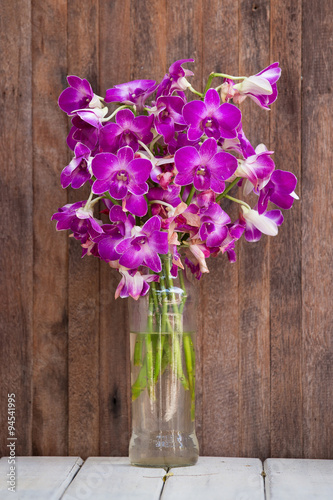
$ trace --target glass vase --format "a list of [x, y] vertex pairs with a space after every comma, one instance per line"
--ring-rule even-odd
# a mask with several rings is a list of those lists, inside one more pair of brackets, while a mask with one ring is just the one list
[[171, 467], [193, 465], [197, 462], [199, 450], [195, 430], [195, 319], [196, 315], [193, 285], [187, 280], [184, 270], [178, 269], [178, 278], [173, 278], [171, 274], [172, 259], [170, 255], [162, 257], [162, 271], [158, 282], [151, 282], [148, 294], [136, 301], [129, 300], [130, 328], [132, 418], [132, 433], [129, 449], [129, 457], [132, 465], [151, 467]]

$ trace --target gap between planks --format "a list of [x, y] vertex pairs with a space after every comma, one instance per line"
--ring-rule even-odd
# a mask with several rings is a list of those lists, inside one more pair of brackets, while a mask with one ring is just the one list
[[263, 465], [259, 459], [212, 457], [200, 457], [198, 463], [192, 467], [162, 469], [131, 467], [127, 457], [90, 457], [86, 461], [77, 475], [64, 494], [63, 500], [72, 500], [82, 498], [92, 498], [96, 500], [102, 500], [106, 498], [143, 500], [206, 500], [208, 490], [210, 500], [220, 500], [222, 490], [225, 500], [241, 499], [245, 491], [248, 500], [264, 500]]
[[285, 459], [268, 459], [263, 463], [258, 459], [248, 458], [200, 457], [198, 463], [192, 467], [163, 469], [131, 467], [128, 457], [90, 457], [84, 462], [78, 457], [18, 457], [18, 491], [9, 495], [5, 484], [8, 465], [8, 457], [3, 457], [0, 461], [0, 482], [1, 498], [11, 498], [51, 500], [75, 500], [86, 499], [103, 500], [107, 498], [121, 500], [206, 500], [208, 493], [210, 500], [220, 500], [222, 492], [224, 500], [240, 500], [245, 498], [249, 500], [311, 500], [316, 497], [325, 500], [333, 499], [333, 460]]
[[259, 459], [244, 458], [204, 457], [200, 457], [196, 466], [185, 468], [172, 468], [166, 476], [165, 484], [161, 496], [161, 500], [206, 500], [208, 491], [210, 500], [220, 500], [222, 491], [224, 500], [232, 500], [244, 498], [245, 493], [248, 500], [265, 500], [263, 465]]

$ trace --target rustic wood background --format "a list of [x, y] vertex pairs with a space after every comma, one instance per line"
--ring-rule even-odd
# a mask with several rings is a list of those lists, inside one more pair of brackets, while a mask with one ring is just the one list
[[60, 205], [80, 199], [80, 193], [60, 188], [59, 175], [71, 156], [66, 145], [68, 119], [57, 107], [57, 97], [66, 85], [67, 73], [88, 78], [99, 95], [114, 84], [140, 78], [161, 79], [172, 61], [181, 58], [195, 57], [193, 86], [201, 90], [210, 71], [225, 71], [232, 74], [253, 74], [278, 59], [282, 68], [278, 100], [267, 113], [249, 101], [243, 104], [245, 132], [253, 143], [263, 142], [275, 152], [276, 167], [293, 171], [299, 179], [297, 191], [301, 198], [290, 211], [285, 211], [285, 222], [276, 238], [263, 237], [258, 244], [239, 243], [237, 264], [231, 265], [223, 258], [209, 262], [211, 273], [200, 282], [197, 424], [201, 455], [333, 458], [333, 433], [332, 238], [332, 48], [333, 18], [331, 1], [293, 0], [3, 0], [1, 12], [1, 193], [1, 355], [1, 451], [7, 455], [7, 392], [17, 394], [17, 455], [127, 455], [130, 425], [129, 378], [126, 301], [112, 299], [119, 276], [93, 258], [80, 259], [81, 248], [64, 233], [58, 233], [49, 218]]

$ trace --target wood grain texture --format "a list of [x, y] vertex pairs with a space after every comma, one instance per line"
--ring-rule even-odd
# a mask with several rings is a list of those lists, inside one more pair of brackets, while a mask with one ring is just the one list
[[10, 500], [14, 499], [27, 500], [44, 500], [48, 499], [56, 500], [60, 499], [78, 471], [83, 461], [80, 457], [17, 457], [15, 465], [16, 467], [16, 487], [15, 492], [7, 490], [8, 485], [6, 481], [8, 470], [8, 465], [7, 458], [4, 457], [0, 459], [0, 495], [2, 500]]
[[[108, 456], [127, 455], [130, 429], [129, 355], [129, 343], [127, 317], [127, 301], [115, 301], [114, 294], [119, 281], [119, 274], [110, 268], [105, 262], [101, 262], [100, 271], [100, 286], [99, 303], [100, 325], [100, 349], [99, 353], [100, 375], [100, 449], [99, 454]], [[117, 1], [111, 2], [102, 0], [100, 4], [100, 14], [99, 18], [100, 32], [100, 91], [103, 95], [106, 89], [117, 83], [130, 81], [131, 41], [130, 18], [130, 1]]]
[[197, 464], [192, 467], [172, 469], [170, 477], [168, 477], [162, 496], [162, 500], [204, 500], [208, 498], [211, 500], [233, 500], [237, 499], [256, 500], [265, 500], [264, 487], [264, 482], [261, 475], [262, 471], [262, 465], [261, 461], [257, 459], [212, 457], [200, 457]]
[[[203, 63], [202, 51], [203, 47], [203, 13], [202, 0], [184, 0], [181, 4], [181, 8], [177, 2], [167, 2], [166, 19], [166, 28], [167, 32], [166, 41], [166, 56], [165, 73], [174, 61], [181, 59], [194, 59], [194, 63], [188, 63], [184, 66], [194, 72], [194, 76], [189, 78], [192, 85], [197, 90], [202, 91], [203, 87], [202, 75]], [[195, 97], [189, 93], [188, 98]]]
[[138, 467], [134, 467], [130, 465], [128, 458], [112, 457], [89, 457], [63, 496], [63, 500], [71, 500], [83, 498], [92, 498], [95, 500], [103, 500], [107, 498], [111, 500], [126, 500], [130, 499], [141, 500], [159, 500], [163, 484], [162, 478], [165, 474], [164, 469], [147, 469]]
[[42, 3], [37, 1], [32, 2], [32, 24], [33, 28], [32, 45], [33, 76], [33, 112], [34, 218], [34, 370], [33, 382], [34, 388], [33, 413], [33, 453], [39, 455], [67, 455], [68, 411], [67, 377], [68, 361], [67, 353], [68, 303], [68, 263], [67, 234], [55, 232], [54, 224], [49, 221], [57, 208], [67, 203], [67, 193], [61, 189], [59, 178], [59, 165], [62, 166], [67, 154], [66, 139], [66, 117], [58, 111], [57, 98], [66, 84], [67, 60], [67, 2], [63, 0], [48, 0]]
[[[301, 202], [295, 202], [291, 210], [284, 212], [285, 221], [279, 230], [279, 235], [270, 243], [270, 317], [271, 339], [271, 457], [302, 457], [302, 451], [302, 315], [301, 260]], [[301, 22], [301, 1], [292, 1], [280, 3], [275, 1], [271, 5], [271, 61], [280, 61], [282, 72], [279, 84], [279, 98], [271, 107], [270, 148], [275, 151], [274, 158], [277, 169], [292, 171], [299, 180], [296, 191], [300, 195], [301, 159], [301, 33], [299, 29]]]
[[[303, 312], [302, 320], [303, 332], [303, 451], [305, 458], [333, 458], [333, 317], [332, 300], [333, 286], [332, 263], [332, 161], [332, 152], [333, 130], [331, 116], [333, 106], [331, 69], [333, 64], [332, 31], [333, 16], [330, 2], [320, 3], [314, 17], [310, 2], [306, 1], [303, 4], [303, 45], [302, 130], [302, 278]], [[315, 75], [320, 75], [319, 81]]]
[[[203, 444], [202, 451], [204, 455], [239, 456], [239, 410], [238, 377], [239, 354], [238, 345], [238, 263], [230, 264], [226, 254], [217, 258], [211, 258], [207, 262], [211, 274], [202, 277], [201, 314], [203, 319], [202, 342], [202, 352], [203, 370], [202, 376], [203, 394]], [[238, 48], [238, 3], [208, 1], [203, 10], [203, 52], [202, 50], [204, 80], [206, 80], [211, 72], [222, 72], [234, 75], [238, 75], [238, 58], [233, 50]], [[238, 217], [238, 206], [226, 199], [221, 206], [235, 221]], [[221, 83], [222, 79], [214, 79], [213, 88]]]
[[167, 0], [142, 0], [138, 2], [135, 0], [131, 0], [130, 14], [131, 24], [131, 73], [131, 79], [138, 79], [145, 78], [160, 81], [163, 77], [166, 71], [166, 43], [167, 33], [166, 10]]
[[[240, 430], [240, 456], [257, 456], [261, 458], [270, 456], [270, 402], [268, 396], [270, 392], [270, 333], [269, 310], [269, 238], [264, 235], [259, 242], [249, 244], [243, 239], [240, 243], [238, 256], [239, 262], [239, 378], [240, 404], [239, 408]], [[269, 48], [270, 44], [270, 1], [262, 0], [255, 3], [241, 0], [239, 7], [239, 75], [253, 75], [270, 64]], [[256, 105], [252, 100], [248, 99], [241, 106], [244, 131], [254, 147], [261, 142], [269, 147], [269, 114]], [[257, 202], [254, 195], [249, 203], [252, 207]]]
[[[68, 121], [57, 105], [58, 96], [67, 85], [66, 77], [70, 72], [89, 79], [99, 96], [115, 84], [138, 78], [161, 79], [174, 60], [193, 57], [196, 63], [186, 65], [194, 71], [193, 86], [201, 91], [211, 70], [251, 75], [278, 59], [282, 68], [278, 100], [267, 113], [248, 99], [242, 105], [244, 130], [253, 145], [263, 142], [273, 150], [277, 168], [294, 172], [299, 177], [297, 192], [301, 197], [290, 211], [284, 211], [285, 221], [276, 238], [263, 237], [259, 243], [238, 242], [237, 263], [231, 266], [224, 257], [208, 262], [211, 272], [200, 284], [197, 390], [197, 430], [202, 454], [285, 457], [333, 458], [333, 344], [331, 236], [332, 93], [331, 70], [333, 63], [333, 14], [328, 0], [315, 5], [307, 0], [246, 1], [216, 0], [104, 0], [25, 2], [4, 0], [1, 18], [1, 99], [2, 109], [0, 135], [2, 153], [0, 198], [1, 202], [1, 340], [0, 367], [3, 389], [0, 396], [2, 429], [7, 417], [7, 392], [17, 393], [18, 454], [127, 455], [130, 432], [129, 345], [126, 301], [113, 299], [120, 276], [107, 265], [91, 258], [80, 259], [81, 247], [64, 232], [56, 232], [51, 217], [58, 207], [81, 198], [82, 191], [60, 189], [59, 174], [71, 157], [66, 144]], [[0, 433], [1, 452], [7, 454], [6, 433]], [[238, 210], [233, 207], [232, 219], [236, 219]]]
[[331, 500], [333, 492], [333, 460], [310, 460], [280, 459], [267, 459], [264, 464], [264, 468], [266, 475], [265, 482], [266, 500], [288, 500], [292, 498], [294, 500], [312, 500], [316, 498], [323, 500]]
[[8, 394], [15, 393], [16, 405], [16, 436], [19, 440], [16, 449], [17, 453], [26, 454], [31, 453], [32, 398], [32, 317], [33, 295], [33, 242], [32, 225], [33, 203], [32, 175], [31, 54], [29, 49], [31, 41], [31, 7], [29, 3], [14, 2], [2, 5], [0, 21], [0, 66], [1, 86], [0, 145], [2, 153], [0, 187], [0, 203], [2, 215], [0, 221], [0, 238], [1, 242], [0, 261], [1, 274], [0, 287], [1, 304], [0, 313], [1, 346], [0, 353], [0, 372], [1, 386], [0, 397], [1, 413], [0, 454], [8, 454], [7, 442], [7, 410]]
[[[97, 456], [99, 452], [99, 259], [92, 257], [80, 258], [82, 250], [80, 244], [73, 238], [69, 238], [69, 270], [68, 305], [69, 309], [68, 328], [68, 390], [70, 396], [68, 402], [68, 451], [70, 455], [80, 454], [83, 459], [92, 454]], [[99, 5], [97, 0], [75, 1], [68, 2], [68, 52], [67, 72], [87, 79], [92, 85], [94, 92], [99, 93], [98, 83], [99, 71]], [[76, 190], [68, 188], [68, 199], [70, 203], [86, 199], [90, 193], [90, 185], [85, 185], [82, 189]], [[94, 214], [99, 218], [97, 206]], [[72, 155], [71, 150], [68, 159], [70, 162]]]

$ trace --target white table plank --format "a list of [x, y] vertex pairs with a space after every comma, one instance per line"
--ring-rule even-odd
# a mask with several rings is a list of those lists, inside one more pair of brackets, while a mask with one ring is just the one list
[[7, 483], [9, 470], [8, 457], [2, 457], [0, 460], [0, 496], [1, 500], [13, 500], [17, 499], [24, 500], [59, 500], [77, 472], [83, 462], [81, 458], [77, 457], [17, 457], [15, 461], [16, 491], [8, 491], [9, 484]]
[[182, 468], [175, 468], [171, 470], [172, 475], [167, 478], [161, 500], [264, 500], [264, 483], [262, 475], [263, 468], [260, 459], [234, 458], [206, 457], [199, 457], [198, 463], [195, 466]]
[[159, 500], [163, 485], [163, 478], [165, 474], [165, 469], [160, 469], [144, 468], [131, 466], [128, 458], [122, 457], [90, 457], [86, 461], [77, 475], [66, 491], [63, 500], [103, 500], [107, 499], [128, 500]]
[[317, 499], [324, 500], [333, 500], [333, 460], [290, 459], [267, 459], [264, 464], [264, 468], [266, 475], [265, 479], [267, 500], [313, 500]]

